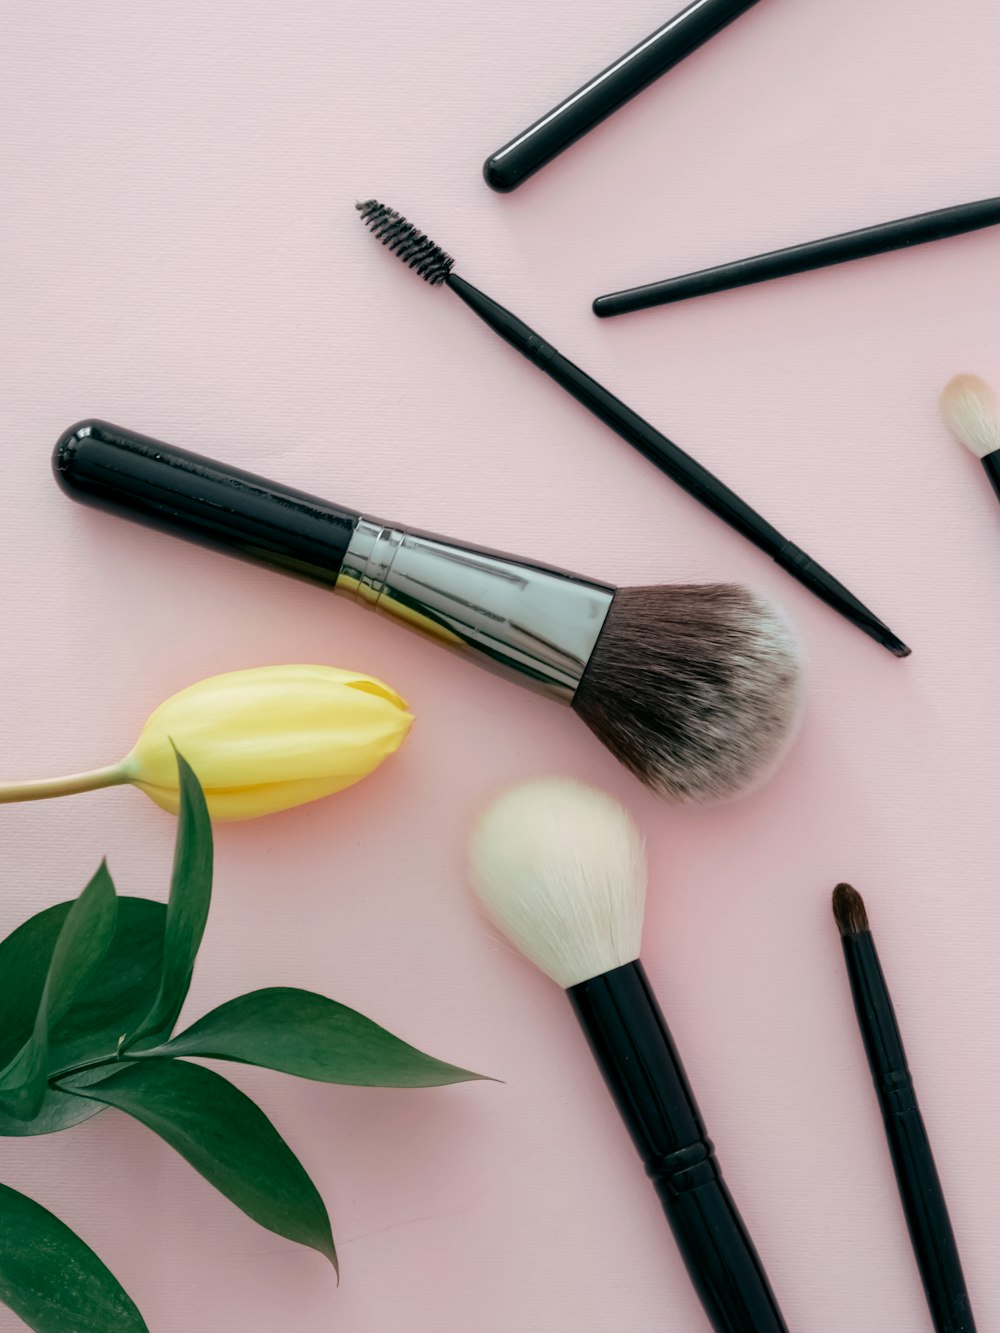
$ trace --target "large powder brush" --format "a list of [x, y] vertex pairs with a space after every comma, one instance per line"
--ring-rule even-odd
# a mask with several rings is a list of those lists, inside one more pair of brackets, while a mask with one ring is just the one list
[[676, 1048], [639, 958], [646, 892], [646, 866], [641, 838], [625, 810], [609, 796], [573, 781], [549, 780], [527, 783], [503, 795], [481, 818], [470, 841], [470, 869], [473, 886], [490, 919], [514, 946], [567, 993], [594, 1056], [656, 1190], [693, 1283], [716, 1333], [788, 1333], [759, 1257], [729, 1191]]
[[61, 486], [75, 498], [331, 588], [563, 703], [568, 703], [614, 755], [654, 791], [680, 801], [706, 801], [734, 796], [759, 782], [774, 767], [790, 739], [798, 713], [800, 673], [796, 645], [784, 619], [770, 604], [742, 585], [614, 587], [553, 568], [381, 521], [105, 422], [85, 421], [67, 431], [55, 446], [54, 469]]

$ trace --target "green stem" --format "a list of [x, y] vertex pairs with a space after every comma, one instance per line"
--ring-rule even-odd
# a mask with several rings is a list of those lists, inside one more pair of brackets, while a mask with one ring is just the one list
[[57, 1087], [60, 1081], [79, 1074], [118, 1063], [122, 1057], [119, 1051], [113, 1054], [98, 1058], [69, 1067], [49, 1076], [48, 1081], [49, 1086], [53, 1088]]
[[0, 803], [31, 801], [91, 791], [128, 782], [124, 762], [103, 768], [55, 779], [47, 779], [20, 783], [0, 784]]

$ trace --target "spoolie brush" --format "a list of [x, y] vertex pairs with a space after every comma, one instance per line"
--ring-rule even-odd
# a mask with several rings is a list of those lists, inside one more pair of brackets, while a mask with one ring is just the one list
[[861, 895], [848, 884], [839, 884], [833, 893], [833, 912], [841, 937], [855, 1009], [881, 1112], [907, 1225], [936, 1333], [975, 1333], [975, 1324], [951, 1221], [907, 1061], [902, 1038]]
[[623, 807], [603, 793], [571, 781], [550, 780], [529, 783], [504, 794], [483, 816], [470, 840], [471, 883], [490, 919], [520, 952], [566, 991], [610, 1091], [653, 1182], [695, 1288], [716, 1333], [788, 1333], [753, 1243], [730, 1195], [680, 1059], [639, 958], [646, 891], [646, 868], [641, 838]]
[[979, 458], [996, 494], [1000, 499], [1000, 404], [990, 386], [982, 379], [973, 375], [961, 375], [952, 379], [943, 391], [941, 399], [942, 411], [946, 422], [958, 441]]
[[446, 286], [460, 297], [485, 323], [702, 504], [760, 548], [814, 594], [898, 657], [908, 656], [911, 650], [849, 591], [700, 464], [555, 349], [519, 318], [453, 272], [454, 259], [398, 213], [372, 198], [356, 205], [362, 219], [377, 239], [432, 286]]
[[752, 592], [738, 585], [670, 586], [622, 589], [481, 548], [390, 525], [107, 423], [90, 420], [68, 430], [56, 445], [54, 465], [58, 481], [73, 497], [332, 588], [573, 708], [612, 753], [653, 790], [679, 801], [706, 801], [732, 796], [759, 782], [774, 767], [792, 735], [798, 714], [799, 668], [796, 647], [782, 615]]

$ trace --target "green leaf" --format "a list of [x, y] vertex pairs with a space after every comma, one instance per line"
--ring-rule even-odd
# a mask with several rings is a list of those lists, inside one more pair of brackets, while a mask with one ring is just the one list
[[[63, 1019], [56, 1023], [49, 1032], [49, 1073], [115, 1052], [121, 1034], [133, 1030], [148, 1012], [158, 989], [162, 966], [165, 905], [144, 899], [125, 897], [119, 899], [116, 931], [106, 956]], [[36, 914], [0, 943], [0, 1068], [5, 1067], [30, 1037], [57, 938], [74, 903], [65, 901]], [[37, 1119], [22, 1121], [0, 1109], [0, 1137], [34, 1135], [62, 1130], [100, 1113], [100, 1105], [48, 1090]]]
[[143, 1056], [196, 1056], [241, 1062], [323, 1082], [361, 1086], [411, 1088], [437, 1086], [478, 1079], [482, 1076], [435, 1059], [410, 1046], [358, 1012], [318, 994], [293, 988], [268, 988], [239, 997], [215, 1009], [183, 1033]]
[[38, 1005], [31, 1035], [0, 1075], [0, 1106], [19, 1119], [30, 1120], [37, 1116], [45, 1099], [49, 1066], [49, 1030], [67, 1013], [106, 954], [115, 931], [117, 904], [115, 888], [104, 862], [70, 909], [57, 937]]
[[209, 1069], [172, 1059], [128, 1062], [102, 1081], [88, 1088], [73, 1087], [74, 1094], [119, 1108], [155, 1132], [240, 1209], [266, 1229], [322, 1252], [337, 1266], [329, 1219], [323, 1201], [303, 1167], [260, 1108], [230, 1083]]
[[128, 1295], [96, 1254], [65, 1224], [34, 1201], [0, 1183], [0, 1300], [37, 1333], [148, 1333], [147, 1325]]
[[126, 1050], [140, 1043], [159, 1042], [170, 1035], [188, 992], [196, 957], [202, 938], [210, 905], [213, 869], [213, 842], [210, 818], [202, 789], [193, 771], [181, 755], [177, 753], [179, 784], [179, 818], [170, 894], [167, 910], [163, 971], [159, 991], [151, 1010], [141, 1027], [126, 1043]]

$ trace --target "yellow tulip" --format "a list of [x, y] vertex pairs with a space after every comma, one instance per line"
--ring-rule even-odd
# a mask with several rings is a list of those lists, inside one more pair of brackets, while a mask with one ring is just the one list
[[174, 695], [153, 711], [132, 750], [120, 764], [68, 778], [0, 787], [0, 801], [37, 799], [125, 783], [136, 785], [161, 807], [175, 814], [178, 808], [178, 779], [174, 746], [188, 761], [204, 789], [210, 815], [217, 820], [248, 819], [315, 800], [356, 783], [377, 768], [405, 739], [413, 720], [403, 700], [384, 683], [362, 674], [323, 666], [293, 665], [239, 671], [208, 678]]

